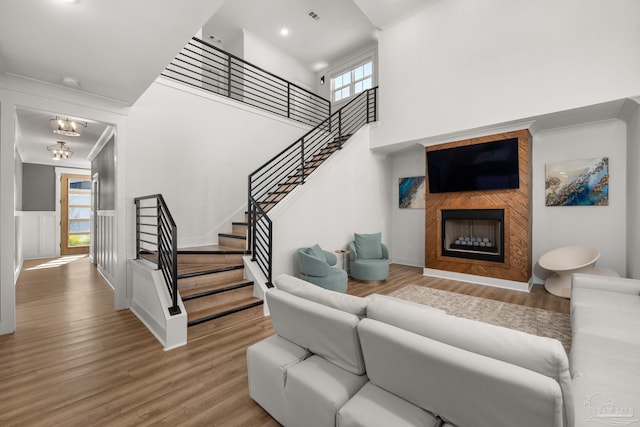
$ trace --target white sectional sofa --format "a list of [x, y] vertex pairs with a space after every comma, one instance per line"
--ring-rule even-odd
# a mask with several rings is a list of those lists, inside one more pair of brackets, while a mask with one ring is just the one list
[[577, 424], [581, 426], [612, 425], [640, 425], [640, 280], [606, 277], [574, 273], [572, 283], [571, 312], [572, 334], [572, 346], [570, 361]]
[[266, 296], [276, 334], [250, 347], [247, 352], [250, 396], [284, 426], [351, 426], [439, 426], [446, 422], [456, 426], [573, 426], [573, 412], [567, 356], [558, 341], [451, 316], [429, 307], [380, 296], [365, 299], [325, 290], [290, 276], [282, 275], [275, 280], [276, 288], [268, 291]]
[[380, 295], [364, 298], [329, 291], [283, 274], [275, 280], [276, 288], [268, 291], [266, 296], [276, 334], [250, 347], [247, 352], [249, 395], [281, 424], [294, 427], [456, 426], [461, 427], [553, 427], [594, 426], [597, 421], [633, 421], [633, 408], [639, 409], [640, 369], [640, 333], [640, 282], [591, 276], [576, 276], [572, 303], [573, 343], [571, 372], [566, 353], [559, 341], [448, 315], [440, 310]]

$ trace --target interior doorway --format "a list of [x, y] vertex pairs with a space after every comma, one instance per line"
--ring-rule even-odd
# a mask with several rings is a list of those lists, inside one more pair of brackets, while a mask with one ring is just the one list
[[89, 175], [62, 174], [60, 180], [61, 197], [60, 250], [60, 255], [84, 254], [89, 253], [91, 242], [91, 220], [92, 198], [92, 181]]

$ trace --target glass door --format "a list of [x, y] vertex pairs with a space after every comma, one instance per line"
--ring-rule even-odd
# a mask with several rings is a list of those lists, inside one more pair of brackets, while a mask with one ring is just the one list
[[91, 198], [92, 182], [90, 176], [80, 175], [62, 174], [61, 179], [61, 255], [80, 254], [89, 253], [91, 238]]

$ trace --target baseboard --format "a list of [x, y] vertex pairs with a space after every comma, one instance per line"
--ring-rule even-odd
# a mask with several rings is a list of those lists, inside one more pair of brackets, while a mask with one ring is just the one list
[[391, 263], [396, 264], [404, 265], [408, 266], [424, 268], [424, 260], [420, 259], [398, 258], [394, 257], [391, 259]]
[[147, 310], [146, 310], [133, 299], [129, 308], [133, 313], [146, 327], [162, 345], [167, 351], [166, 345], [165, 338], [156, 331], [164, 331], [163, 326], [159, 324]]
[[524, 292], [530, 292], [533, 283], [531, 279], [527, 282], [520, 282], [502, 279], [474, 275], [447, 271], [428, 268], [424, 268], [423, 273], [426, 276], [441, 278], [445, 279], [461, 281], [476, 284], [495, 287], [499, 288]]

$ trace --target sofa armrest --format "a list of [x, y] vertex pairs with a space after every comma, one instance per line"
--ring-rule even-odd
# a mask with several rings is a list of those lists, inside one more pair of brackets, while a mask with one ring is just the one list
[[634, 295], [640, 295], [640, 280], [624, 278], [594, 275], [579, 273], [577, 273], [572, 276], [572, 288], [577, 288], [599, 290], [611, 292], [627, 293]]
[[387, 246], [385, 244], [381, 243], [382, 255], [382, 259], [389, 259], [389, 255]]

